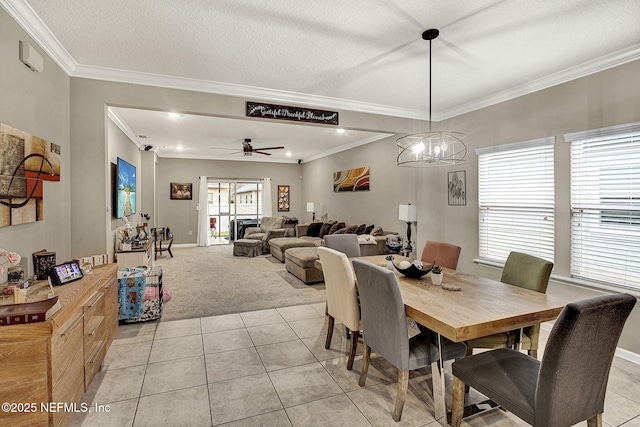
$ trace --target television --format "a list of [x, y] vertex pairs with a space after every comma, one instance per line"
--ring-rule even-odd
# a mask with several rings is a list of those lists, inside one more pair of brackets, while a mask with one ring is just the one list
[[136, 167], [118, 157], [116, 167], [116, 218], [126, 217], [136, 213]]

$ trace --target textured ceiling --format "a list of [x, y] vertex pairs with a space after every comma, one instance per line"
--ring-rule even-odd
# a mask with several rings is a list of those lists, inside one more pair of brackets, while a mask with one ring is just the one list
[[640, 58], [640, 2], [636, 0], [457, 0], [327, 0], [323, 1], [205, 0], [142, 0], [133, 2], [122, 0], [0, 0], [2, 4], [71, 75], [200, 90], [270, 100], [291, 105], [309, 105], [319, 108], [341, 108], [418, 118], [428, 118], [428, 63], [429, 43], [421, 39], [422, 30], [440, 28], [440, 37], [433, 41], [433, 119], [440, 120]]

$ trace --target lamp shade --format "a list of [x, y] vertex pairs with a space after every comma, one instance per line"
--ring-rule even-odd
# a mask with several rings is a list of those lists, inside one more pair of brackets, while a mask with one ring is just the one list
[[413, 222], [417, 221], [417, 209], [415, 205], [407, 204], [409, 205], [399, 205], [399, 220], [407, 222]]
[[307, 202], [307, 212], [314, 213], [312, 212], [316, 212], [320, 210], [320, 204], [316, 202]]

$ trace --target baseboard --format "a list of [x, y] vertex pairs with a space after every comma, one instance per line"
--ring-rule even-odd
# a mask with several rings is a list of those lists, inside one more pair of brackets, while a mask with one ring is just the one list
[[[619, 357], [626, 360], [636, 364], [640, 365], [640, 354], [635, 353], [625, 349], [617, 347], [615, 352], [615, 356]], [[548, 332], [551, 331], [553, 324], [549, 323], [543, 323], [540, 328]]]

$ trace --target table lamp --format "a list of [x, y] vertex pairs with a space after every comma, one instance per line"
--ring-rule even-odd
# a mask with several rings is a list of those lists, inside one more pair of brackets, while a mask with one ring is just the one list
[[316, 202], [307, 202], [307, 212], [309, 212], [313, 214], [312, 217], [312, 221], [315, 221], [315, 212], [319, 210], [320, 208], [320, 204]]
[[405, 205], [399, 205], [399, 220], [407, 222], [407, 242], [404, 250], [410, 253], [414, 250], [411, 245], [411, 224], [417, 220], [417, 211], [416, 206], [409, 204]]

